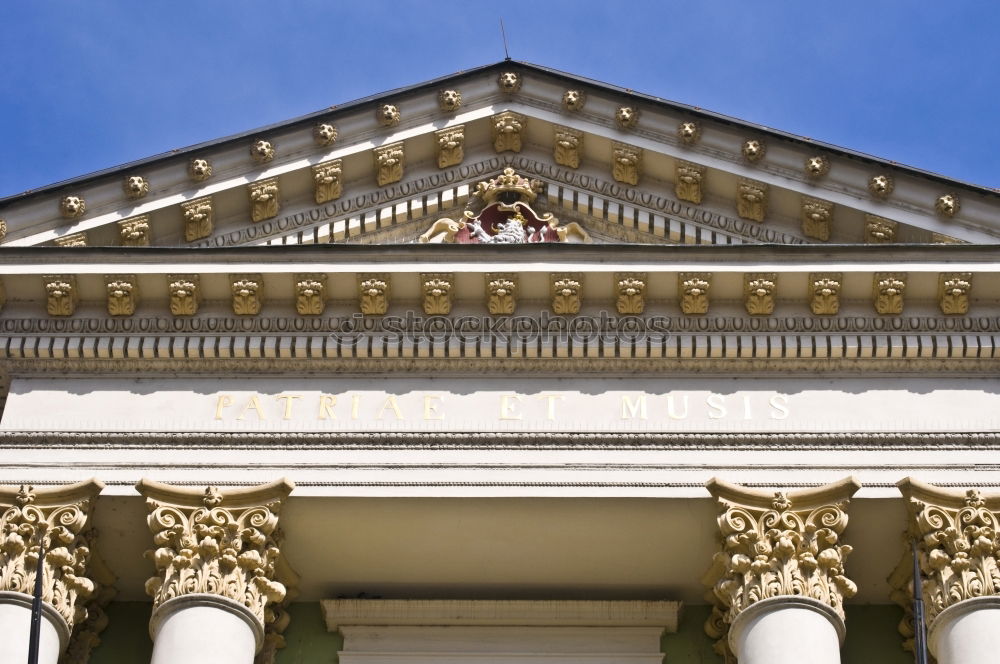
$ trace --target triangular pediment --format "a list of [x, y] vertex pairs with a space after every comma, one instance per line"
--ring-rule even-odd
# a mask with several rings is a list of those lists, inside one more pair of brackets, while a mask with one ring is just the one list
[[505, 62], [352, 103], [331, 110], [0, 201], [0, 216], [7, 222], [5, 244], [16, 246], [77, 242], [92, 245], [222, 246], [276, 244], [416, 242], [436, 222], [476, 206], [476, 186], [508, 167], [541, 183], [538, 210], [584, 229], [595, 243], [746, 244], [996, 242], [1000, 235], [997, 193], [695, 109], [521, 63]]

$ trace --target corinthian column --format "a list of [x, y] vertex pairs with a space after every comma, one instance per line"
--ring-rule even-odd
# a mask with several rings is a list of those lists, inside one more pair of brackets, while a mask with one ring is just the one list
[[143, 479], [136, 488], [145, 498], [150, 513], [147, 522], [152, 532], [155, 549], [147, 552], [158, 572], [146, 582], [146, 591], [154, 600], [150, 629], [154, 644], [152, 664], [251, 664], [267, 642], [269, 653], [273, 653], [276, 637], [265, 638], [268, 632], [284, 628], [288, 618], [279, 611], [288, 591], [278, 579], [280, 563], [278, 520], [281, 504], [295, 486], [284, 479], [265, 485], [222, 492], [212, 486], [202, 491], [166, 485]]
[[852, 477], [836, 483], [802, 491], [767, 493], [713, 479], [706, 485], [721, 509], [718, 521], [723, 549], [713, 557], [713, 566], [703, 581], [712, 588], [707, 597], [715, 606], [705, 628], [709, 636], [719, 639], [714, 649], [728, 661], [743, 664], [837, 664], [840, 660], [840, 646], [846, 633], [842, 601], [856, 594], [856, 585], [845, 576], [844, 561], [852, 547], [839, 543], [848, 520], [846, 511], [850, 498], [861, 485]]
[[[947, 490], [906, 477], [897, 485], [906, 500], [909, 514], [908, 536], [917, 543], [926, 624], [928, 628], [928, 648], [939, 664], [991, 664], [997, 661], [1000, 642], [1000, 494], [985, 496], [975, 490], [961, 491]], [[908, 604], [912, 597], [912, 562], [908, 552], [889, 581], [898, 589], [896, 600]], [[905, 635], [912, 636], [912, 613], [902, 627]]]
[[42, 619], [39, 648], [39, 664], [55, 664], [66, 648], [74, 627], [87, 619], [86, 601], [95, 594], [96, 585], [87, 575], [91, 552], [89, 523], [95, 499], [105, 486], [96, 480], [45, 489], [0, 487], [0, 528], [3, 540], [0, 544], [0, 649], [3, 661], [27, 662], [31, 609], [40, 545], [44, 545], [42, 592]]

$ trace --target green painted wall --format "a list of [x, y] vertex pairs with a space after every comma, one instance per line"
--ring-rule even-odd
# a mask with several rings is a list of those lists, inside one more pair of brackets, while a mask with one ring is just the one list
[[[897, 625], [902, 616], [901, 609], [892, 605], [860, 605], [847, 607], [848, 636], [842, 654], [842, 664], [909, 664], [913, 657], [901, 648]], [[148, 623], [151, 607], [148, 603], [119, 602], [108, 607], [109, 625], [102, 635], [102, 644], [93, 653], [90, 664], [135, 664], [149, 662], [152, 646], [148, 633]], [[278, 653], [277, 664], [336, 664], [342, 641], [341, 636], [326, 632], [319, 603], [295, 603], [290, 606], [291, 623], [285, 634], [287, 646]], [[664, 635], [662, 645], [666, 664], [721, 664], [721, 659], [712, 650], [712, 642], [703, 631], [703, 625], [709, 614], [708, 606], [684, 607], [677, 633]]]

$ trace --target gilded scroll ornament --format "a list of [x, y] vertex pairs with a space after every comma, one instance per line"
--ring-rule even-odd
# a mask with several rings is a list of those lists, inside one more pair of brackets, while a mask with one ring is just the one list
[[277, 178], [271, 178], [251, 183], [246, 186], [251, 205], [251, 218], [253, 222], [259, 222], [277, 216], [279, 209], [279, 186]]
[[382, 104], [376, 111], [376, 117], [380, 126], [385, 127], [395, 127], [400, 123], [401, 115], [398, 107], [392, 104]]
[[740, 613], [758, 601], [781, 596], [804, 596], [828, 606], [843, 620], [845, 600], [856, 595], [857, 585], [846, 576], [844, 564], [853, 547], [842, 543], [842, 537], [848, 522], [847, 510], [851, 497], [861, 485], [853, 478], [803, 491], [766, 493], [714, 479], [708, 483], [708, 490], [716, 498], [720, 512], [717, 518], [722, 549], [713, 558], [713, 566], [703, 580], [711, 589], [709, 597], [713, 603], [712, 615], [705, 624], [705, 632], [718, 640], [714, 649], [729, 662], [736, 661], [726, 642], [729, 628]]
[[580, 154], [582, 147], [584, 132], [567, 127], [556, 126], [554, 130], [554, 159], [557, 164], [573, 168], [578, 168], [580, 164]]
[[382, 275], [371, 275], [359, 279], [358, 287], [359, 291], [359, 307], [362, 314], [369, 315], [384, 315], [388, 309], [390, 282], [388, 276]]
[[972, 273], [943, 273], [939, 275], [938, 293], [939, 307], [943, 314], [952, 315], [963, 315], [969, 312], [969, 296], [972, 286]]
[[642, 159], [642, 149], [622, 143], [612, 142], [612, 175], [616, 181], [634, 186], [638, 184], [641, 175]]
[[104, 485], [95, 479], [77, 484], [40, 489], [24, 485], [17, 489], [10, 487], [0, 488], [0, 530], [4, 539], [0, 552], [0, 591], [15, 592], [31, 596], [34, 592], [39, 547], [44, 544], [45, 556], [43, 566], [42, 601], [52, 606], [65, 621], [70, 631], [87, 619], [86, 602], [100, 589], [92, 578], [89, 568], [95, 536], [90, 524], [94, 504]]
[[206, 593], [225, 597], [247, 608], [264, 629], [276, 618], [271, 608], [285, 599], [287, 588], [279, 579], [281, 534], [278, 524], [281, 507], [294, 485], [286, 480], [252, 488], [221, 491], [209, 486], [203, 492], [162, 484], [143, 479], [136, 488], [146, 499], [148, 525], [153, 535], [154, 549], [147, 552], [157, 572], [145, 582], [145, 591], [153, 600], [153, 612], [171, 599], [197, 593]]
[[135, 200], [143, 198], [148, 194], [150, 185], [148, 180], [141, 176], [128, 176], [123, 183], [123, 188], [126, 198], [130, 200]]
[[440, 90], [438, 97], [439, 109], [445, 112], [453, 112], [458, 110], [462, 104], [462, 96], [460, 91], [453, 89]]
[[706, 167], [686, 161], [679, 160], [675, 161], [675, 194], [679, 199], [701, 205], [703, 190], [703, 182], [706, 172]]
[[342, 195], [342, 160], [337, 159], [312, 166], [312, 171], [314, 187], [314, 199], [317, 204], [322, 204], [338, 198]]
[[454, 274], [421, 274], [422, 289], [423, 293], [422, 303], [424, 313], [428, 315], [447, 315], [451, 312], [454, 284]]
[[376, 179], [379, 186], [383, 186], [402, 180], [404, 168], [404, 155], [403, 142], [398, 142], [381, 147], [373, 149], [373, 154], [376, 171]]
[[766, 215], [768, 189], [766, 183], [740, 178], [737, 185], [737, 214], [742, 218], [759, 222], [763, 222]]
[[204, 197], [181, 204], [181, 208], [184, 221], [184, 237], [187, 242], [191, 242], [208, 237], [213, 233], [214, 225], [212, 197]]
[[324, 122], [317, 124], [313, 127], [313, 138], [315, 143], [321, 147], [327, 147], [332, 145], [338, 139], [338, 130], [333, 124]]
[[615, 113], [615, 121], [619, 128], [624, 129], [631, 129], [637, 126], [640, 114], [638, 109], [633, 106], [619, 106]]
[[813, 273], [809, 275], [810, 293], [810, 307], [813, 314], [818, 315], [836, 315], [839, 311], [841, 286], [843, 278], [841, 273], [822, 274]]
[[616, 302], [617, 313], [624, 315], [637, 315], [643, 313], [645, 306], [645, 295], [647, 279], [646, 273], [618, 273], [614, 275], [617, 295]]
[[959, 211], [961, 206], [959, 197], [955, 194], [945, 194], [938, 197], [935, 202], [935, 210], [942, 215], [950, 218], [955, 216]]
[[901, 314], [903, 310], [903, 299], [906, 286], [906, 273], [901, 274], [875, 273], [873, 280], [873, 299], [876, 312], [880, 314]]
[[253, 161], [258, 164], [262, 164], [272, 161], [276, 153], [273, 144], [267, 140], [259, 139], [254, 142], [250, 148], [250, 154]]
[[678, 278], [679, 304], [682, 312], [687, 315], [694, 315], [707, 314], [709, 307], [709, 296], [711, 273], [679, 273]]
[[437, 163], [439, 168], [445, 168], [460, 164], [464, 158], [464, 145], [465, 141], [464, 124], [451, 127], [435, 132], [437, 155]]
[[569, 89], [564, 92], [562, 99], [563, 106], [567, 111], [576, 112], [582, 110], [586, 101], [586, 96], [583, 91], [576, 89]]
[[149, 218], [146, 214], [140, 216], [134, 217], [119, 221], [118, 224], [120, 241], [122, 246], [150, 246], [150, 235]]
[[866, 214], [865, 217], [866, 222], [865, 229], [865, 241], [868, 243], [890, 243], [894, 241], [898, 226], [897, 222], [874, 215]]
[[107, 313], [112, 316], [129, 316], [134, 315], [139, 298], [138, 283], [135, 275], [122, 275], [118, 276], [105, 276], [106, 301]]
[[884, 174], [880, 174], [870, 178], [868, 185], [869, 190], [876, 198], [885, 199], [891, 195], [894, 189], [894, 181], [891, 176]]
[[498, 86], [503, 93], [509, 94], [513, 94], [521, 90], [522, 83], [522, 79], [519, 73], [507, 71], [505, 72], [501, 72], [498, 77]]
[[519, 113], [508, 111], [492, 116], [492, 135], [495, 152], [509, 151], [520, 152], [522, 148], [522, 132], [526, 126], [527, 118]]
[[747, 313], [751, 315], [771, 315], [774, 310], [777, 273], [752, 273], [744, 275], [744, 302]]
[[491, 315], [510, 315], [514, 313], [516, 306], [516, 300], [518, 288], [516, 274], [486, 274], [487, 308]]
[[47, 276], [42, 278], [46, 294], [46, 310], [49, 316], [72, 316], [79, 299], [76, 278], [73, 274], [65, 276]]
[[296, 310], [299, 315], [321, 315], [325, 308], [327, 275], [324, 273], [295, 275], [295, 298]]
[[264, 284], [262, 276], [258, 274], [254, 275], [233, 276], [231, 285], [232, 303], [233, 312], [237, 315], [256, 315], [260, 313], [264, 296], [263, 289]]
[[677, 135], [682, 144], [690, 146], [695, 144], [701, 139], [701, 127], [697, 122], [691, 121], [688, 121], [679, 123], [677, 130]]
[[190, 179], [196, 182], [201, 182], [206, 180], [212, 175], [213, 171], [211, 164], [208, 160], [201, 158], [198, 158], [189, 160], [188, 169], [188, 175]]
[[196, 274], [186, 275], [167, 275], [169, 302], [169, 308], [172, 315], [177, 316], [192, 316], [196, 314], [201, 300], [200, 276]]
[[818, 155], [809, 157], [805, 161], [804, 169], [806, 173], [809, 177], [816, 178], [822, 177], [829, 173], [830, 167], [830, 161], [824, 156]]
[[75, 219], [80, 217], [86, 212], [86, 203], [84, 198], [77, 196], [66, 196], [60, 200], [60, 212], [63, 218], [70, 219]]
[[766, 143], [758, 139], [747, 139], [742, 146], [742, 153], [745, 159], [751, 163], [756, 163], [762, 160], [766, 153]]
[[80, 232], [54, 239], [54, 244], [60, 247], [84, 247], [88, 246], [88, 236], [86, 232]]
[[801, 205], [801, 226], [803, 234], [807, 237], [823, 241], [829, 241], [831, 234], [831, 230], [834, 208], [835, 204], [803, 195]]
[[579, 313], [581, 305], [582, 289], [582, 275], [553, 275], [551, 284], [552, 304], [553, 313], [560, 315], [573, 314]]

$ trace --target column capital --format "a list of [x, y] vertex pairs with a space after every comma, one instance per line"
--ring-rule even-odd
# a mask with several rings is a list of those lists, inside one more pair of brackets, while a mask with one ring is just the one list
[[[278, 523], [281, 506], [295, 486], [287, 479], [252, 487], [221, 490], [211, 486], [201, 489], [174, 486], [143, 479], [135, 487], [145, 497], [149, 514], [147, 522], [153, 535], [154, 548], [145, 554], [153, 561], [157, 573], [146, 581], [146, 591], [153, 599], [154, 616], [161, 605], [172, 599], [188, 595], [201, 594], [221, 596], [246, 607], [259, 623], [257, 633], [280, 631], [288, 621], [280, 609], [288, 594], [288, 589], [282, 581], [294, 575], [281, 560], [280, 547], [282, 536]], [[257, 650], [264, 644], [258, 640]]]
[[66, 640], [75, 626], [87, 618], [86, 602], [97, 592], [97, 584], [87, 576], [94, 533], [90, 526], [90, 519], [96, 498], [105, 486], [99, 480], [92, 479], [81, 483], [38, 489], [28, 485], [0, 488], [0, 590], [33, 596], [40, 543], [45, 543], [45, 553], [42, 598], [65, 622]]
[[848, 477], [840, 481], [815, 488], [789, 492], [771, 492], [751, 489], [715, 478], [706, 483], [707, 489], [717, 501], [720, 513], [717, 519], [722, 545], [703, 581], [712, 590], [705, 596], [713, 605], [713, 611], [705, 626], [706, 633], [717, 640], [715, 650], [729, 661], [735, 660], [727, 641], [728, 631], [738, 615], [756, 602], [779, 597], [807, 597], [829, 607], [840, 622], [844, 620], [843, 601], [856, 593], [856, 585], [845, 575], [844, 561], [852, 548], [840, 542], [848, 522], [847, 508], [850, 499], [861, 485], [854, 477]]

